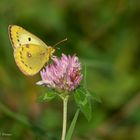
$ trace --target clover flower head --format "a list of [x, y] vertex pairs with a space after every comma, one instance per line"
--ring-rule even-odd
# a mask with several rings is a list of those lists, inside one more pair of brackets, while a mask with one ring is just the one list
[[53, 89], [65, 91], [70, 92], [77, 88], [79, 86], [83, 76], [81, 73], [81, 65], [77, 56], [75, 55], [71, 56], [69, 55], [67, 56], [64, 54], [63, 53], [61, 58], [59, 58], [55, 56], [52, 58], [53, 62], [53, 63], [46, 66], [40, 73], [42, 79], [43, 80], [36, 83], [39, 85], [44, 85], [48, 87]]

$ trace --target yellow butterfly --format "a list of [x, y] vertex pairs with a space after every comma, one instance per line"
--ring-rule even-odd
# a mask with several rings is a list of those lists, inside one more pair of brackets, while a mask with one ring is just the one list
[[49, 60], [52, 55], [55, 51], [55, 50], [53, 47], [49, 46], [47, 46], [44, 42], [34, 35], [24, 29], [23, 28], [16, 25], [9, 25], [9, 26], [8, 30], [10, 39], [14, 50], [14, 57], [17, 65], [22, 72], [26, 75], [32, 76], [38, 73], [41, 69]]

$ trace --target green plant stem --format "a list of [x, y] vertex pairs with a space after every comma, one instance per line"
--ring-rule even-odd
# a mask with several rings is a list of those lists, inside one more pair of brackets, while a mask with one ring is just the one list
[[63, 99], [63, 122], [62, 135], [61, 140], [65, 140], [66, 135], [67, 121], [67, 108], [68, 100], [69, 96], [65, 96]]

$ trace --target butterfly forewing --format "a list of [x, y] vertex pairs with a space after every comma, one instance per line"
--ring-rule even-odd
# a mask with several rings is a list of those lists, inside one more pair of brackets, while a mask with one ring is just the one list
[[8, 29], [9, 33], [9, 36], [12, 44], [14, 48], [20, 47], [21, 46], [25, 44], [31, 44], [40, 45], [46, 47], [48, 46], [41, 40], [37, 37], [31, 33], [27, 31], [21, 27], [20, 27], [16, 25], [9, 25], [9, 31]]
[[27, 44], [23, 45], [14, 50], [14, 54], [15, 60], [18, 66], [22, 72], [26, 75], [34, 75], [40, 71], [40, 70], [44, 65], [44, 64], [48, 62], [50, 55], [48, 52], [48, 49], [44, 47], [38, 45], [30, 44]]

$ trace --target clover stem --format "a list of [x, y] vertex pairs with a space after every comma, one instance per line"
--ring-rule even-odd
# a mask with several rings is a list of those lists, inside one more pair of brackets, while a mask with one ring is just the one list
[[69, 96], [65, 96], [63, 99], [63, 122], [62, 135], [61, 140], [65, 140], [66, 135], [67, 121], [67, 108], [68, 100]]

